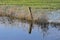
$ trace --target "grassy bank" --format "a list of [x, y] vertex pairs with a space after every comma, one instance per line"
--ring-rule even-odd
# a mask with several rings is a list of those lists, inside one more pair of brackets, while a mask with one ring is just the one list
[[55, 8], [59, 9], [60, 7], [60, 0], [21, 0], [23, 1], [19, 0], [0, 0], [0, 4], [2, 4], [6, 5], [4, 4], [9, 5], [15, 5], [13, 4], [17, 5], [26, 6], [36, 7], [45, 8], [50, 8], [48, 9], [53, 8], [57, 9]]

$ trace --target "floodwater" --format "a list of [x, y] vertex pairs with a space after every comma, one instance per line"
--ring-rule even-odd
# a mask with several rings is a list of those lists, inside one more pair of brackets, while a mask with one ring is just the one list
[[[46, 24], [46, 23], [42, 23], [42, 24], [35, 24], [33, 22], [28, 23], [28, 22], [25, 22], [26, 21], [18, 20], [18, 19], [10, 19], [9, 17], [4, 17], [4, 16], [0, 17], [0, 40], [60, 40], [60, 24], [59, 23]], [[54, 20], [60, 17], [58, 17], [59, 14], [56, 13], [56, 12], [53, 18], [53, 15], [51, 17], [52, 19], [55, 18]], [[56, 17], [57, 16], [57, 17]]]

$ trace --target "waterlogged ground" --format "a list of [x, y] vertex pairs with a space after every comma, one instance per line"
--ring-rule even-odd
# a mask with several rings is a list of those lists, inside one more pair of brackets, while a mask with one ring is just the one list
[[[42, 20], [43, 23], [38, 23], [38, 24], [34, 23], [31, 21], [31, 22], [25, 21], [25, 20], [16, 19], [16, 18], [13, 19], [12, 17], [0, 16], [0, 40], [60, 40], [60, 10], [52, 10], [53, 11], [43, 10], [43, 11], [37, 8], [36, 10], [34, 8], [32, 9], [33, 16], [35, 20], [35, 18], [39, 18], [40, 20]], [[49, 23], [44, 23], [45, 22], [45, 19], [48, 20]], [[26, 12], [22, 10], [22, 14], [23, 12]], [[6, 13], [9, 13], [5, 11], [4, 13], [6, 12]], [[42, 20], [43, 18], [44, 20]], [[19, 13], [19, 12], [18, 13]], [[40, 18], [41, 18], [41, 19]]]

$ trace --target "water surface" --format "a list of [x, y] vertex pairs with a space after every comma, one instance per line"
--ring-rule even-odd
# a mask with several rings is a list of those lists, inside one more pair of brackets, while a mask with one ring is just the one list
[[[12, 18], [2, 16], [1, 18], [0, 16], [0, 40], [60, 40], [60, 23], [53, 23], [49, 24], [43, 23], [39, 24], [35, 24], [32, 22], [29, 23], [27, 22], [16, 19], [10, 19]], [[50, 19], [53, 20], [58, 19], [60, 16], [58, 15], [60, 15], [58, 11], [56, 14], [56, 11], [54, 15], [52, 15], [48, 14], [50, 15]], [[58, 13], [58, 14], [57, 15], [57, 13]]]

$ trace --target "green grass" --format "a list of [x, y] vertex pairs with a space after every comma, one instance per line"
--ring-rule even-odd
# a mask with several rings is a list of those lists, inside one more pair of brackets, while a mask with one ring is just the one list
[[0, 0], [0, 4], [6, 5], [4, 4], [9, 5], [15, 5], [13, 4], [17, 5], [21, 5], [34, 7], [47, 8], [60, 8], [60, 0]]

